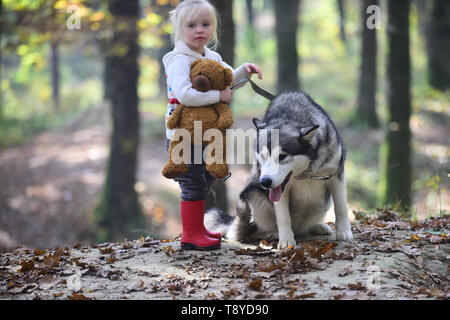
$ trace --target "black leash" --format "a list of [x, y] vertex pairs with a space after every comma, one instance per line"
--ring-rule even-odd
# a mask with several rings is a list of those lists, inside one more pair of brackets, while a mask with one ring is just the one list
[[275, 98], [275, 96], [267, 91], [261, 88], [257, 85], [249, 78], [244, 78], [237, 82], [231, 87], [229, 88], [232, 90], [243, 83], [250, 82], [252, 89], [257, 93], [262, 96], [271, 101]]
[[[230, 90], [232, 90], [244, 83], [249, 82], [250, 82], [251, 85], [254, 91], [267, 99], [271, 101], [276, 97], [267, 91], [261, 88], [257, 85], [249, 78], [244, 78], [235, 83], [234, 85], [230, 87]], [[219, 180], [222, 182], [225, 182], [227, 179], [231, 177], [231, 173], [230, 173], [224, 178]]]

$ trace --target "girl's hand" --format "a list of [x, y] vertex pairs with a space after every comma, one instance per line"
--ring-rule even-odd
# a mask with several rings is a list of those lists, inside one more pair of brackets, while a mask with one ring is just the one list
[[232, 90], [228, 89], [224, 89], [226, 90], [220, 91], [220, 101], [221, 103], [230, 104], [232, 96]]
[[255, 64], [251, 63], [245, 63], [244, 67], [246, 71], [250, 74], [258, 73], [257, 74], [259, 79], [262, 79], [262, 73], [260, 67]]

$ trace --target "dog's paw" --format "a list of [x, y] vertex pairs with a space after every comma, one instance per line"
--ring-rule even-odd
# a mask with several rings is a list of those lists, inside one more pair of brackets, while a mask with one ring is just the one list
[[330, 235], [332, 231], [331, 227], [329, 225], [325, 224], [318, 224], [311, 226], [311, 228], [309, 230], [310, 233], [314, 235]]
[[290, 247], [295, 247], [296, 243], [294, 237], [282, 239], [281, 236], [278, 243], [278, 249], [284, 249]]
[[345, 230], [339, 230], [339, 228], [336, 232], [336, 240], [341, 241], [352, 241], [353, 239], [353, 237], [351, 229]]
[[344, 220], [340, 221], [336, 221], [336, 240], [341, 241], [349, 241], [353, 240], [353, 237], [350, 224], [348, 220]]

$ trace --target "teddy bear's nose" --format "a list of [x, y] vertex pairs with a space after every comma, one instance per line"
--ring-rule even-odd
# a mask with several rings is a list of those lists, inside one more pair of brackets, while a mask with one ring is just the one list
[[194, 77], [192, 81], [193, 87], [194, 88], [200, 91], [205, 92], [209, 91], [210, 90], [212, 86], [211, 82], [206, 76], [202, 75], [198, 75]]

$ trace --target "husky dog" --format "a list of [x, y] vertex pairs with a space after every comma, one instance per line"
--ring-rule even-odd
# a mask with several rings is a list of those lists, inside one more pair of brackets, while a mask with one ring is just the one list
[[[214, 209], [208, 212], [205, 222], [208, 228], [220, 231], [232, 240], [260, 239], [272, 235], [278, 235], [278, 248], [281, 249], [296, 245], [295, 235], [315, 234], [328, 235], [332, 231], [329, 225], [321, 223], [331, 204], [331, 197], [333, 198], [335, 215], [336, 239], [349, 241], [353, 238], [348, 216], [344, 167], [346, 150], [335, 125], [326, 112], [307, 95], [301, 92], [288, 92], [279, 95], [270, 103], [263, 120], [253, 119], [253, 123], [257, 130], [256, 147], [256, 162], [246, 186], [240, 195], [236, 205], [236, 213], [235, 218]], [[273, 139], [274, 134], [278, 135], [277, 139]]]

